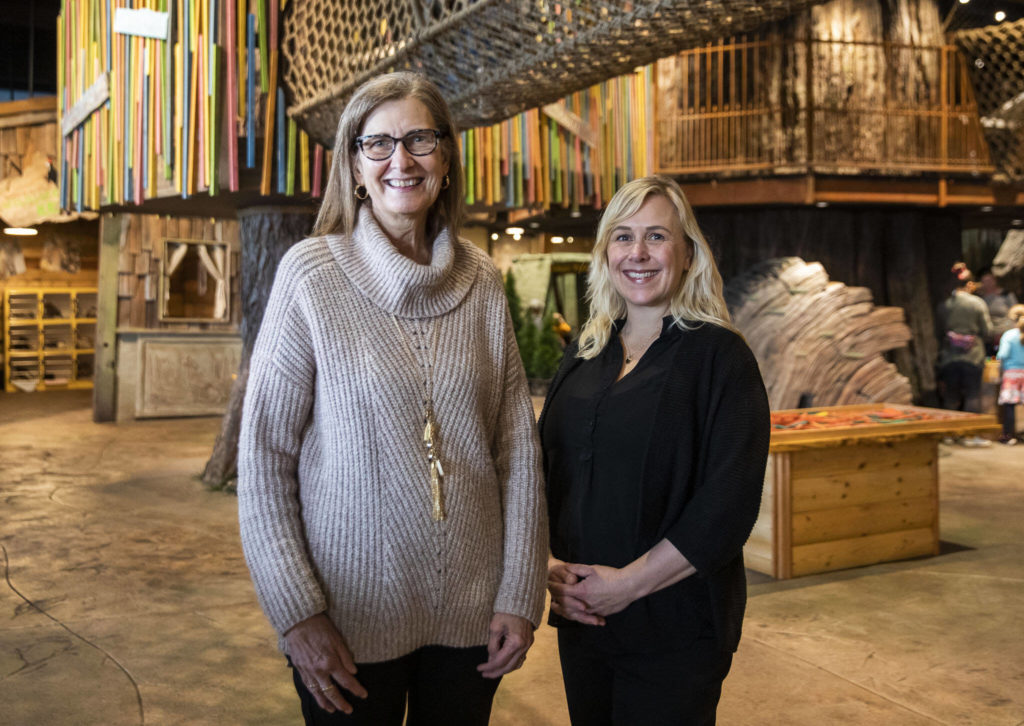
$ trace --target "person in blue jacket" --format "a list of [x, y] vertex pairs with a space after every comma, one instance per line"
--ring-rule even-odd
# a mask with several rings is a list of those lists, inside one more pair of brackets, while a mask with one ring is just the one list
[[1017, 444], [1015, 412], [1016, 406], [1024, 402], [1024, 334], [1024, 305], [1019, 304], [1010, 308], [1007, 317], [1015, 323], [1015, 327], [1008, 330], [1001, 336], [996, 357], [1000, 362], [1002, 376], [998, 401], [1002, 414], [1002, 433], [999, 442], [1009, 445]]

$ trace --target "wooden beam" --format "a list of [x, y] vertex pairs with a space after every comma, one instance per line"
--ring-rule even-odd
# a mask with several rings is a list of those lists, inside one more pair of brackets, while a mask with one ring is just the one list
[[968, 206], [986, 206], [1001, 207], [1024, 206], [1024, 185], [1016, 186], [957, 181], [952, 179], [884, 179], [868, 177], [825, 177], [814, 175], [799, 175], [786, 177], [713, 180], [702, 182], [679, 181], [692, 206], [697, 207], [770, 205], [796, 205], [803, 206], [824, 202], [836, 204], [908, 205], [943, 207]]
[[116, 351], [118, 275], [118, 262], [121, 239], [126, 234], [130, 216], [125, 214], [102, 215], [100, 222], [100, 245], [98, 283], [93, 400], [93, 420], [98, 423], [116, 421]]
[[563, 102], [545, 105], [541, 108], [543, 112], [561, 126], [571, 133], [577, 136], [591, 147], [597, 147], [597, 135], [594, 129], [585, 122], [581, 117], [567, 109]]
[[28, 112], [16, 115], [4, 116], [0, 116], [0, 128], [9, 128], [24, 127], [38, 125], [43, 125], [49, 123], [55, 123], [56, 119], [56, 110], [49, 111], [40, 111]]
[[22, 100], [0, 103], [0, 117], [25, 113], [49, 111], [55, 114], [57, 110], [57, 100], [56, 96], [42, 96]]
[[109, 89], [107, 72], [99, 75], [96, 80], [86, 91], [75, 105], [69, 109], [67, 113], [62, 119], [61, 130], [65, 137], [86, 120], [90, 115], [107, 101], [109, 97]]

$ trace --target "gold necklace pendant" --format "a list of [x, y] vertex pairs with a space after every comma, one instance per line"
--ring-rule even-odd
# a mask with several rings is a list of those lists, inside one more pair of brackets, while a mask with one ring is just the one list
[[439, 432], [439, 428], [434, 418], [431, 405], [427, 410], [423, 438], [430, 475], [432, 502], [432, 517], [434, 521], [443, 521], [446, 517], [444, 506], [442, 489], [444, 473], [438, 454], [435, 447]]
[[[446, 517], [443, 495], [443, 486], [444, 472], [438, 451], [439, 427], [434, 416], [433, 407], [433, 360], [436, 360], [437, 350], [437, 330], [440, 322], [435, 320], [432, 325], [431, 355], [433, 359], [427, 369], [426, 378], [423, 385], [424, 417], [423, 443], [425, 448], [430, 480], [432, 503], [432, 517], [434, 521], [443, 521]], [[410, 360], [414, 366], [419, 365], [410, 342], [400, 325], [396, 316], [392, 313], [392, 319], [399, 337], [404, 344]]]

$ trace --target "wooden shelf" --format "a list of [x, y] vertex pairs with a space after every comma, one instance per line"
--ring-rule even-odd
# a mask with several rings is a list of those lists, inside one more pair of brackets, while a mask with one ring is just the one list
[[[95, 363], [95, 349], [91, 347], [78, 347], [77, 343], [94, 341], [95, 337], [97, 291], [96, 287], [26, 287], [5, 289], [3, 310], [4, 390], [8, 392], [58, 390], [92, 388]], [[34, 307], [36, 312], [35, 317], [21, 317]], [[34, 347], [30, 349], [12, 346], [23, 344], [27, 341]], [[88, 312], [89, 317], [76, 317], [78, 312]], [[80, 340], [80, 327], [84, 333], [84, 340]], [[53, 341], [67, 344], [53, 346]], [[58, 330], [62, 325], [67, 331]]]

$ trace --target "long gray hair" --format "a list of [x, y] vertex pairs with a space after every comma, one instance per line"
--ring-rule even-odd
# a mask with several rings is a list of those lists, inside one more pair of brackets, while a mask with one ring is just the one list
[[367, 119], [378, 107], [387, 102], [412, 98], [418, 100], [426, 107], [442, 135], [439, 144], [443, 158], [449, 165], [449, 185], [440, 192], [428, 215], [427, 232], [432, 237], [446, 225], [456, 237], [462, 223], [464, 204], [464, 186], [461, 159], [456, 140], [458, 132], [447, 104], [436, 85], [424, 76], [410, 72], [396, 72], [373, 78], [358, 88], [348, 103], [339, 121], [334, 144], [334, 155], [323, 199], [313, 231], [314, 235], [335, 234], [351, 234], [355, 226], [360, 205], [370, 201], [355, 198], [356, 185], [353, 170], [358, 152], [355, 140], [361, 133]]

